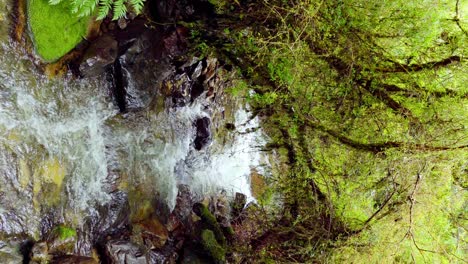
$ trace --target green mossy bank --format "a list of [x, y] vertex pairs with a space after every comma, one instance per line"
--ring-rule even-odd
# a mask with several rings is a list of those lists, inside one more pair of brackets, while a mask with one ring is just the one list
[[69, 2], [65, 1], [56, 5], [50, 5], [47, 0], [28, 0], [27, 14], [28, 18], [28, 24], [37, 54], [46, 61], [52, 62], [60, 58], [71, 50], [86, 36], [88, 26], [92, 19], [91, 17], [78, 17], [71, 12]]

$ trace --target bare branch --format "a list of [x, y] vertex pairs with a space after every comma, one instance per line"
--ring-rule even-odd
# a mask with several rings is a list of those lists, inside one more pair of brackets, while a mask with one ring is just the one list
[[452, 56], [439, 61], [433, 61], [421, 64], [414, 64], [408, 65], [406, 64], [402, 64], [395, 62], [396, 66], [393, 68], [378, 68], [375, 70], [385, 73], [395, 73], [402, 72], [406, 73], [411, 72], [415, 72], [430, 69], [435, 69], [441, 67], [447, 66], [453, 63], [461, 62], [462, 58], [459, 56]]

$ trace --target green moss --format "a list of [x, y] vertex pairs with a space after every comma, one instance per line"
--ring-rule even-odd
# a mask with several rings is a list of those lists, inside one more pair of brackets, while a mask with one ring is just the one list
[[201, 234], [202, 240], [202, 244], [204, 248], [207, 252], [213, 259], [216, 263], [224, 263], [225, 261], [225, 256], [226, 252], [225, 248], [218, 243], [214, 234], [212, 230], [204, 229]]
[[77, 234], [75, 229], [69, 227], [63, 226], [59, 226], [55, 228], [53, 232], [62, 240], [65, 240], [69, 238], [76, 237]]
[[28, 22], [34, 43], [36, 51], [45, 61], [55, 61], [73, 49], [86, 35], [88, 25], [91, 21], [91, 17], [78, 17], [70, 11], [69, 1], [64, 1], [56, 5], [50, 5], [47, 0], [28, 0]]
[[210, 229], [213, 230], [215, 236], [217, 241], [223, 246], [226, 246], [227, 243], [224, 235], [219, 224], [218, 223], [215, 217], [204, 204], [200, 204], [200, 216], [203, 223], [205, 227]]

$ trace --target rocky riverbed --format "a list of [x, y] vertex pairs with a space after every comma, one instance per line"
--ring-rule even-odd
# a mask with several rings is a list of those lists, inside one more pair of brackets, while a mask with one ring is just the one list
[[228, 249], [239, 238], [245, 235], [245, 225], [251, 225], [249, 210], [244, 209], [247, 203], [253, 201], [251, 182], [252, 173], [257, 185], [268, 159], [260, 152], [264, 142], [257, 118], [252, 118], [244, 101], [226, 92], [233, 84], [232, 67], [212, 56], [197, 57], [189, 52], [190, 30], [181, 25], [210, 14], [209, 3], [202, 1], [153, 1], [143, 15], [115, 21], [108, 19], [95, 25], [92, 36], [56, 63], [45, 64], [35, 55], [28, 38], [21, 2], [0, 0], [0, 17], [1, 24], [0, 71], [0, 260], [5, 263], [222, 263], [233, 258]]

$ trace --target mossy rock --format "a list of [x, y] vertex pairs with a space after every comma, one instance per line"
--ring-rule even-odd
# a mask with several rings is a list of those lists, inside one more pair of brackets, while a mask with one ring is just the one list
[[56, 235], [62, 240], [67, 240], [65, 239], [73, 238], [77, 236], [77, 233], [75, 229], [73, 228], [61, 225], [56, 227], [55, 227], [52, 232]]
[[69, 52], [86, 37], [89, 24], [94, 20], [90, 17], [79, 17], [71, 12], [70, 1], [63, 1], [59, 4], [55, 5], [50, 5], [47, 0], [28, 0], [27, 17], [28, 15], [28, 24], [32, 37], [36, 51], [41, 58], [48, 62], [53, 62]]
[[216, 219], [216, 218], [210, 211], [207, 206], [201, 203], [196, 203], [193, 208], [196, 214], [201, 218], [201, 222], [203, 227], [203, 229], [211, 229], [214, 234], [217, 241], [224, 247], [228, 244], [225, 237], [219, 224]]
[[207, 253], [211, 256], [216, 263], [225, 263], [225, 259], [226, 251], [225, 247], [221, 246], [216, 239], [215, 235], [212, 230], [204, 229], [201, 234], [202, 240], [202, 244]]
[[75, 245], [77, 238], [77, 231], [73, 228], [61, 225], [54, 228], [51, 232], [47, 240], [49, 247], [49, 253], [56, 254], [72, 254], [74, 251]]

